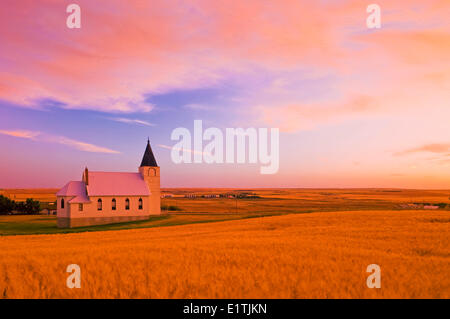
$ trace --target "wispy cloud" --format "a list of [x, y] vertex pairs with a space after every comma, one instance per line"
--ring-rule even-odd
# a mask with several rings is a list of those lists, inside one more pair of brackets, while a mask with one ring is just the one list
[[450, 164], [450, 144], [444, 143], [434, 143], [432, 144], [426, 144], [419, 147], [408, 149], [398, 152], [394, 153], [394, 156], [405, 156], [415, 154], [433, 154], [433, 156], [425, 159], [430, 163], [446, 166]]
[[119, 154], [120, 152], [118, 151], [88, 143], [68, 138], [63, 136], [59, 136], [45, 133], [37, 131], [17, 130], [0, 130], [0, 134], [6, 135], [18, 138], [24, 138], [29, 139], [40, 142], [52, 143], [65, 145], [79, 150], [87, 152], [100, 153]]
[[60, 144], [66, 145], [82, 151], [89, 152], [98, 153], [102, 153], [119, 154], [120, 152], [107, 148], [88, 143], [83, 142], [75, 140], [60, 136], [60, 137], [57, 138], [56, 142]]
[[400, 156], [416, 153], [424, 153], [424, 152], [440, 154], [446, 154], [448, 157], [450, 154], [450, 143], [448, 144], [442, 144], [437, 143], [433, 144], [428, 144], [415, 148], [413, 148], [398, 152], [393, 155]]
[[0, 134], [6, 135], [14, 137], [30, 139], [35, 139], [39, 134], [40, 136], [41, 132], [36, 132], [24, 130], [15, 130], [11, 131], [5, 130], [0, 130]]
[[155, 126], [155, 124], [149, 122], [144, 120], [137, 119], [121, 118], [117, 118], [111, 117], [107, 119], [118, 122], [130, 124], [134, 124], [148, 126]]
[[395, 177], [405, 177], [406, 175], [402, 173], [393, 173], [391, 174], [390, 175], [390, 176]]
[[372, 97], [364, 95], [352, 96], [350, 100], [342, 102], [307, 104], [294, 104], [282, 105], [278, 104], [272, 105], [259, 105], [253, 108], [253, 112], [258, 119], [264, 124], [279, 128], [283, 132], [294, 132], [313, 129], [320, 125], [340, 122], [345, 120], [354, 119], [363, 116], [370, 116], [380, 109], [378, 101]]
[[185, 106], [183, 107], [191, 110], [200, 110], [207, 111], [214, 110], [217, 108], [207, 105], [203, 104], [192, 103], [190, 104], [183, 105]]
[[177, 147], [160, 144], [158, 144], [159, 147], [171, 150], [173, 149], [179, 151], [185, 151], [194, 154], [211, 155], [211, 153], [207, 152], [198, 151], [190, 149], [179, 148]]

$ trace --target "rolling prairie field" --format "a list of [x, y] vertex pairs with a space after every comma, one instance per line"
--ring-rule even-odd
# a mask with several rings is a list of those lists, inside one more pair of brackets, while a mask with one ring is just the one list
[[[34, 215], [0, 216], [0, 236], [9, 235], [47, 234], [128, 229], [133, 228], [146, 228], [211, 222], [252, 218], [263, 216], [275, 216], [289, 214], [300, 214], [316, 212], [353, 211], [404, 210], [412, 209], [407, 205], [437, 205], [442, 204], [447, 206], [443, 209], [450, 213], [450, 190], [415, 190], [393, 189], [234, 189], [202, 188], [182, 189], [162, 189], [163, 194], [170, 194], [175, 197], [162, 198], [161, 202], [163, 207], [176, 208], [176, 210], [163, 210], [162, 216], [152, 216], [149, 220], [136, 222], [65, 229], [56, 228], [56, 216], [48, 215]], [[30, 198], [41, 201], [45, 206], [56, 199], [54, 189], [7, 189], [0, 192], [15, 200]], [[212, 195], [242, 195], [249, 194], [254, 197], [232, 198], [225, 197], [213, 198], [206, 197]], [[194, 195], [194, 198], [184, 197]]]
[[[450, 298], [450, 292], [450, 215], [448, 210], [425, 211], [421, 210], [355, 211], [323, 212], [277, 216], [155, 228], [42, 235], [0, 236], [0, 297], [5, 298]], [[381, 268], [381, 289], [369, 289], [366, 285], [368, 264], [378, 264]], [[81, 268], [81, 289], [68, 289], [66, 267], [70, 264], [78, 264]]]

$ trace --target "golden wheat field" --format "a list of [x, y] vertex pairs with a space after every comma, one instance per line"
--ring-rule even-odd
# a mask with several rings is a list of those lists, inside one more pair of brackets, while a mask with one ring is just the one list
[[[153, 228], [68, 234], [9, 236], [0, 237], [0, 296], [4, 298], [398, 298], [450, 298], [450, 216], [448, 211], [410, 211], [363, 211], [298, 214], [201, 224]], [[366, 266], [376, 263], [381, 267], [381, 289], [369, 289], [366, 285]], [[81, 268], [81, 289], [66, 288], [66, 266], [77, 263]]]

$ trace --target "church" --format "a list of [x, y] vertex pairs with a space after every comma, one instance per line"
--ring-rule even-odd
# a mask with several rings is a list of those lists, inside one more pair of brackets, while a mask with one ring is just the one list
[[56, 193], [57, 199], [57, 227], [62, 228], [67, 228], [142, 220], [149, 219], [151, 215], [160, 215], [160, 171], [148, 140], [141, 164], [137, 172], [108, 172], [84, 170], [81, 181], [70, 181]]

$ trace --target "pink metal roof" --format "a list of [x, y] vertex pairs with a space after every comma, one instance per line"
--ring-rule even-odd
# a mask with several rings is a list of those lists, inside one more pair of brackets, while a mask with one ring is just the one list
[[69, 181], [63, 188], [58, 191], [56, 195], [58, 196], [62, 196], [73, 197], [69, 202], [74, 203], [85, 203], [90, 202], [88, 196], [87, 198], [85, 183], [81, 181]]
[[95, 172], [89, 171], [88, 176], [88, 183], [87, 190], [89, 196], [146, 196], [150, 195], [148, 187], [142, 176], [138, 173], [110, 172]]

